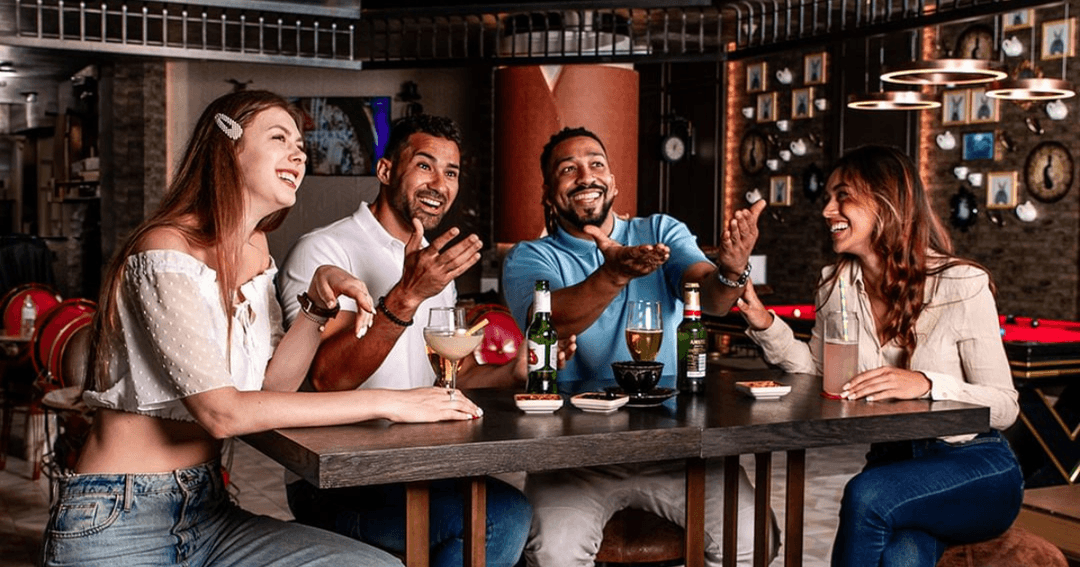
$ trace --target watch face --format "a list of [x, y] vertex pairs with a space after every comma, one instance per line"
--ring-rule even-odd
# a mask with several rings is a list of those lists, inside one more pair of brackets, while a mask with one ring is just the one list
[[767, 157], [767, 138], [759, 131], [753, 130], [745, 134], [740, 144], [740, 165], [745, 172], [749, 174], [756, 174], [763, 170]]
[[957, 47], [954, 57], [964, 59], [977, 59], [988, 60], [992, 58], [994, 49], [993, 33], [989, 28], [983, 25], [976, 25], [968, 28], [962, 33], [957, 42]]
[[670, 135], [664, 139], [662, 149], [663, 157], [669, 161], [677, 161], [683, 158], [685, 154], [686, 146], [683, 139], [676, 135]]
[[1034, 148], [1028, 156], [1024, 170], [1024, 179], [1028, 192], [1035, 198], [1043, 202], [1055, 202], [1065, 196], [1070, 190], [1074, 175], [1073, 169], [1074, 165], [1071, 155], [1066, 146], [1058, 142], [1043, 142]]

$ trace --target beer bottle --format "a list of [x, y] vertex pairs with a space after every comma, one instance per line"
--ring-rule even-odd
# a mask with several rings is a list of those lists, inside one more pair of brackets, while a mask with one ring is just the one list
[[684, 289], [684, 317], [677, 329], [677, 386], [680, 391], [697, 393], [703, 391], [707, 357], [707, 332], [701, 320], [701, 313], [699, 283], [686, 283]]
[[526, 393], [538, 393], [553, 394], [558, 392], [557, 383], [557, 358], [558, 354], [557, 333], [550, 320], [551, 306], [549, 284], [547, 280], [537, 280], [534, 287], [533, 317], [526, 334], [528, 350], [528, 377], [526, 387]]

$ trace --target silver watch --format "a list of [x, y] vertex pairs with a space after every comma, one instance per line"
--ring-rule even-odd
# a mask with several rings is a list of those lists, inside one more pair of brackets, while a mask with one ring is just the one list
[[733, 281], [727, 278], [723, 274], [723, 269], [719, 268], [716, 276], [719, 281], [726, 286], [734, 288], [737, 288], [745, 286], [749, 278], [751, 271], [751, 263], [748, 262], [744, 270], [740, 275], [737, 281]]

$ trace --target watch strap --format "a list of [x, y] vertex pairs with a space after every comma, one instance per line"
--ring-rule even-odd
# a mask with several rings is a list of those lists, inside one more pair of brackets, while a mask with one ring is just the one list
[[321, 318], [328, 319], [334, 318], [340, 312], [340, 304], [335, 304], [334, 308], [327, 308], [316, 305], [314, 301], [306, 291], [298, 295], [297, 298], [303, 312], [310, 315]]

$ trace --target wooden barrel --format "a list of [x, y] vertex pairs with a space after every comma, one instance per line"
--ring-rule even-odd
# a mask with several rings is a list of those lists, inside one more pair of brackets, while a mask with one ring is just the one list
[[31, 343], [31, 358], [39, 380], [46, 389], [81, 386], [85, 378], [85, 369], [88, 353], [90, 327], [97, 304], [89, 299], [75, 298], [63, 301], [39, 317]]

